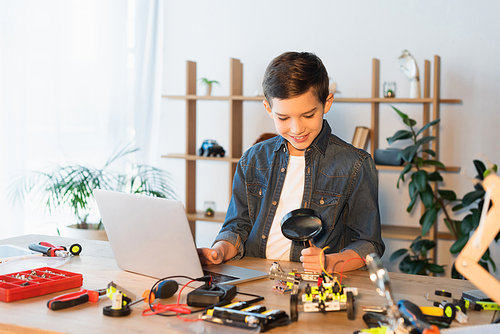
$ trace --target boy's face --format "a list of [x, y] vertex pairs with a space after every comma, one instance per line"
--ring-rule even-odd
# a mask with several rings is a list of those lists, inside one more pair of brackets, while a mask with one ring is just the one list
[[272, 119], [279, 134], [287, 140], [290, 154], [294, 156], [303, 156], [305, 151], [319, 134], [322, 128], [323, 120], [323, 115], [329, 111], [333, 100], [333, 94], [330, 93], [324, 106], [318, 99], [311, 89], [303, 95], [287, 99], [279, 99], [273, 98], [272, 102], [273, 106], [272, 108], [266, 100], [263, 102], [267, 112]]

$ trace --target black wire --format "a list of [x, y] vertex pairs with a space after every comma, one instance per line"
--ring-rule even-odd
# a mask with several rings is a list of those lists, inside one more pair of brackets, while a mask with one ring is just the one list
[[[162, 278], [155, 283], [150, 290], [149, 296], [154, 295], [154, 289], [162, 282], [169, 279], [176, 278], [185, 278], [190, 280], [199, 281], [212, 282], [212, 277], [208, 275], [202, 277], [196, 278], [192, 278], [187, 276], [179, 275], [175, 276], [170, 276]], [[248, 293], [240, 292], [238, 290], [237, 294], [249, 296], [256, 298], [246, 301], [242, 301], [252, 304], [266, 299], [262, 296]], [[190, 312], [191, 314], [198, 313], [214, 307], [215, 306], [226, 305], [222, 303], [224, 302], [220, 302], [198, 310]], [[175, 316], [179, 313], [174, 312], [176, 313], [170, 314], [157, 313], [156, 315], [165, 316]], [[152, 312], [156, 312], [155, 311], [151, 302], [151, 298], [148, 299], [148, 304]]]
[[[176, 275], [174, 276], [170, 276], [162, 278], [155, 283], [150, 290], [150, 292], [149, 296], [154, 295], [154, 290], [158, 285], [160, 283], [166, 280], [174, 278], [185, 278], [190, 280], [201, 281], [207, 281], [207, 277], [210, 279], [212, 278], [208, 276], [205, 276], [198, 278], [194, 278], [182, 275]], [[151, 298], [148, 299], [148, 304], [152, 312], [156, 312], [154, 310], [151, 302]], [[166, 316], [172, 316], [177, 315], [177, 313], [171, 314], [165, 314], [157, 313], [157, 315]], [[190, 313], [196, 313], [202, 311], [203, 311], [203, 309], [198, 311], [192, 312]]]
[[238, 290], [238, 294], [246, 295], [248, 296], [255, 297], [257, 297], [246, 302], [251, 303], [255, 303], [261, 301], [265, 299], [263, 296], [247, 293], [239, 292]]

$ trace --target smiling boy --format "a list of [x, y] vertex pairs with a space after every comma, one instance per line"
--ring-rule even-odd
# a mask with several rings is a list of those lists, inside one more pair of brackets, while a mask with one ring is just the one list
[[[374, 162], [369, 154], [346, 143], [331, 133], [331, 128], [323, 116], [329, 111], [333, 101], [333, 95], [328, 90], [329, 79], [326, 69], [320, 59], [312, 53], [287, 52], [273, 59], [266, 69], [263, 84], [265, 98], [264, 106], [280, 135], [255, 145], [244, 153], [238, 164], [233, 183], [233, 191], [225, 221], [212, 247], [199, 249], [198, 253], [203, 264], [211, 264], [247, 256], [302, 262], [304, 270], [321, 272], [320, 256], [322, 248], [326, 248], [321, 260], [328, 272], [337, 271], [345, 264], [344, 270], [354, 270], [364, 265], [362, 258], [371, 253], [383, 254], [385, 247], [381, 237], [380, 217], [378, 203], [378, 181]], [[300, 242], [292, 242], [282, 235], [280, 225], [283, 216], [292, 210], [299, 208], [312, 208], [320, 214], [323, 224], [322, 232], [313, 238], [313, 247], [306, 247]]]

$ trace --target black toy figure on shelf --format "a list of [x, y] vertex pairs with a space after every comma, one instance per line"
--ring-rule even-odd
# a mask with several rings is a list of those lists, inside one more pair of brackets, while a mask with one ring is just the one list
[[199, 156], [216, 157], [218, 156], [223, 157], [225, 156], [225, 150], [214, 140], [204, 140], [201, 147], [199, 148], [198, 152]]

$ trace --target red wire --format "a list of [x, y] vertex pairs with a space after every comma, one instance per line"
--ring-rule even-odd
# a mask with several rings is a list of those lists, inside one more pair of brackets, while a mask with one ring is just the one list
[[154, 312], [149, 309], [144, 310], [142, 313], [143, 316], [148, 316], [169, 311], [177, 313], [177, 318], [189, 322], [200, 321], [203, 319], [187, 319], [183, 318], [178, 314], [191, 314], [191, 309], [187, 308], [187, 304], [180, 304], [180, 298], [181, 294], [185, 287], [197, 280], [191, 280], [186, 284], [182, 287], [178, 294], [177, 303], [173, 304], [164, 305], [160, 303], [153, 305]]
[[340, 285], [342, 284], [342, 280], [343, 276], [342, 275], [344, 266], [350, 261], [353, 260], [363, 260], [365, 262], [367, 261], [363, 258], [359, 258], [359, 257], [357, 258], [353, 258], [349, 259], [346, 261], [344, 263], [341, 268], [340, 273]]

